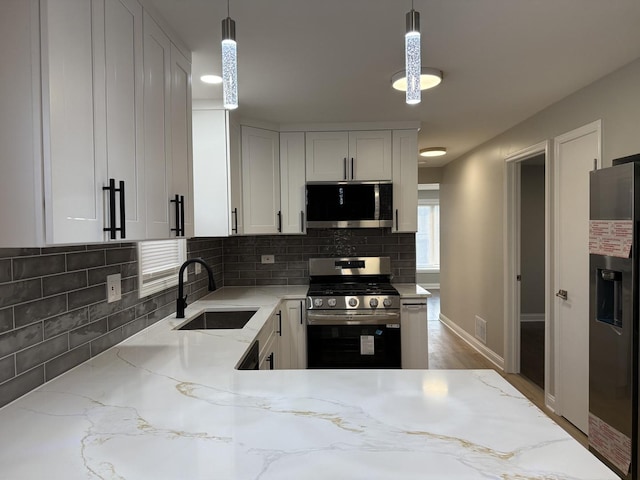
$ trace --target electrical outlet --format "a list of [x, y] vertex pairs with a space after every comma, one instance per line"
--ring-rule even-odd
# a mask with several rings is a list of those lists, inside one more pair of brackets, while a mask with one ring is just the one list
[[197, 275], [201, 273], [201, 271], [202, 267], [200, 263], [195, 263], [195, 274]]
[[275, 260], [274, 259], [274, 255], [262, 255], [261, 258], [261, 263], [264, 264], [273, 264]]
[[107, 303], [111, 303], [117, 301], [121, 299], [121, 274], [113, 274], [108, 276], [107, 277]]

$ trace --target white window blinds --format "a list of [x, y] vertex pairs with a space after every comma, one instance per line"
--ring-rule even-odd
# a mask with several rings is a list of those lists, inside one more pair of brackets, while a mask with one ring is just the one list
[[178, 272], [181, 265], [186, 259], [186, 240], [182, 239], [171, 240], [147, 241], [138, 243], [139, 281], [139, 296], [143, 297], [178, 284]]

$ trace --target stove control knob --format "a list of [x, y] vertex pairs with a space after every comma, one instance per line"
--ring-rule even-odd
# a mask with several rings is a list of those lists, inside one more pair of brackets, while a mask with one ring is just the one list
[[330, 298], [329, 300], [328, 298], [328, 303], [329, 307], [335, 307], [337, 303], [336, 299], [334, 298]]
[[348, 301], [349, 306], [354, 307], [356, 307], [358, 303], [357, 299], [355, 298], [350, 298]]
[[383, 302], [383, 305], [386, 307], [390, 307], [392, 304], [392, 300], [388, 298], [385, 298]]
[[314, 303], [313, 301], [315, 307], [321, 307], [323, 304], [323, 299], [319, 298], [314, 299]]
[[371, 298], [369, 302], [369, 304], [371, 308], [375, 308], [378, 307], [379, 302], [377, 298]]

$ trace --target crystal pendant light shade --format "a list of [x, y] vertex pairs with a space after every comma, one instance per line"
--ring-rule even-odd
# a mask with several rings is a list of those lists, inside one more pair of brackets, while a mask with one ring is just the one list
[[229, 16], [222, 21], [222, 63], [223, 105], [225, 109], [236, 109], [238, 105], [237, 65], [237, 45], [235, 39], [235, 23]]
[[407, 78], [406, 104], [415, 104], [420, 103], [421, 99], [420, 76], [421, 76], [420, 19], [419, 13], [412, 9], [406, 16], [405, 55], [405, 67]]

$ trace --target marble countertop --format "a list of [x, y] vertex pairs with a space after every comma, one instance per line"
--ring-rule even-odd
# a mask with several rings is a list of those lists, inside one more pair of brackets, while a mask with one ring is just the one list
[[261, 307], [243, 330], [176, 331], [182, 320], [169, 317], [1, 409], [0, 478], [15, 479], [63, 478], [68, 479], [388, 479], [618, 479], [614, 474], [496, 373], [490, 370], [324, 370], [238, 371], [233, 368], [281, 298], [302, 298], [307, 287], [225, 288], [188, 307], [187, 318], [206, 308]]

